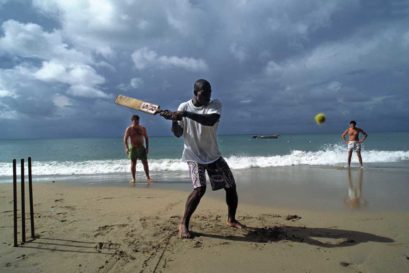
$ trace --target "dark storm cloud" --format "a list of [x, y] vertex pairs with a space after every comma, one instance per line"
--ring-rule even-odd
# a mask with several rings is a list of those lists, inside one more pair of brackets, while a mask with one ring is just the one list
[[[2, 30], [0, 37], [0, 127], [8, 126], [6, 131], [2, 131], [0, 137], [22, 137], [21, 122], [35, 118], [35, 125], [29, 128], [32, 136], [119, 136], [127, 124], [132, 111], [113, 105], [113, 98], [120, 93], [160, 104], [164, 108], [176, 109], [180, 102], [191, 98], [194, 79], [209, 78], [213, 87], [213, 96], [221, 99], [224, 107], [221, 128], [222, 133], [305, 132], [341, 131], [350, 119], [356, 119], [368, 130], [409, 130], [408, 90], [409, 52], [409, 6], [407, 1], [397, 0], [327, 1], [319, 0], [297, 1], [186, 1], [182, 0], [122, 1], [78, 1], [33, 0], [23, 5], [23, 1], [2, 1], [0, 14]], [[140, 114], [152, 134], [169, 134], [169, 124], [161, 118]], [[322, 111], [327, 114], [328, 122], [319, 128], [313, 123], [313, 115]]]

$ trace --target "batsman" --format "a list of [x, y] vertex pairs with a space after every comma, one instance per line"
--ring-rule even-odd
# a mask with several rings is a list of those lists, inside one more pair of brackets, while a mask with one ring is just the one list
[[222, 106], [220, 101], [216, 99], [211, 99], [212, 92], [210, 83], [206, 80], [200, 79], [194, 83], [193, 98], [185, 102], [181, 103], [176, 112], [164, 110], [160, 112], [160, 115], [167, 119], [172, 120], [172, 132], [177, 137], [183, 136], [184, 140], [184, 148], [182, 156], [182, 160], [187, 162], [192, 182], [193, 190], [187, 199], [183, 216], [179, 224], [179, 238], [191, 238], [192, 235], [189, 229], [189, 222], [201, 199], [206, 191], [206, 172], [208, 174], [212, 190], [224, 189], [226, 193], [226, 201], [228, 209], [227, 225], [236, 228], [241, 228], [245, 227], [236, 219], [236, 212], [238, 205], [238, 198], [235, 180], [231, 171], [227, 163], [222, 156], [219, 150], [216, 135], [221, 113]]

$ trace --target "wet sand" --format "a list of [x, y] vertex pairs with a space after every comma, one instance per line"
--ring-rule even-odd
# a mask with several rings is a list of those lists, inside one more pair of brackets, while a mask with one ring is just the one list
[[[381, 211], [409, 211], [409, 168], [382, 168], [366, 167], [362, 169], [355, 167], [350, 169], [342, 167], [294, 166], [291, 167], [257, 168], [233, 171], [238, 187], [240, 201], [248, 204], [278, 208], [302, 208], [321, 211], [325, 210], [329, 211], [338, 210], [345, 211], [358, 210]], [[190, 192], [192, 188], [187, 172], [175, 173], [170, 172], [165, 174], [154, 174], [155, 188]], [[105, 176], [101, 179], [91, 178], [87, 183], [91, 185], [123, 186], [127, 187], [128, 175], [123, 175], [122, 177], [114, 176], [110, 178]], [[208, 190], [205, 196], [210, 196], [224, 201], [224, 191], [212, 192]], [[139, 172], [138, 181], [144, 181], [143, 173]], [[81, 180], [79, 184], [83, 184], [84, 180]]]
[[[58, 183], [38, 183], [34, 185], [36, 234], [40, 237], [17, 248], [12, 247], [12, 221], [11, 184], [0, 184], [0, 237], [0, 272], [192, 272], [409, 272], [409, 214], [408, 210], [352, 209], [343, 206], [343, 199], [335, 201], [345, 209], [319, 209], [312, 207], [306, 208], [298, 197], [309, 193], [303, 193], [294, 174], [288, 178], [289, 191], [294, 194], [289, 198], [300, 202], [289, 202], [289, 206], [280, 201], [276, 207], [259, 197], [261, 192], [245, 190], [253, 187], [257, 180], [259, 189], [272, 199], [271, 204], [282, 192], [268, 193], [260, 182], [260, 174], [248, 173], [252, 178], [236, 173], [240, 197], [238, 219], [249, 227], [240, 231], [226, 226], [226, 209], [222, 192], [207, 192], [191, 222], [194, 238], [190, 240], [177, 239], [177, 225], [184, 207], [189, 184], [162, 184], [166, 187], [178, 185], [186, 191], [175, 191], [164, 189], [160, 183], [149, 188], [142, 184], [133, 186], [122, 184], [112, 184], [108, 186], [95, 186]], [[339, 184], [340, 196], [348, 195], [346, 180], [343, 185]], [[332, 177], [331, 169], [327, 177], [322, 174], [318, 180], [326, 181]], [[279, 173], [265, 181], [283, 178]], [[303, 173], [305, 183], [310, 183], [308, 175]], [[368, 195], [368, 205], [375, 203]], [[255, 200], [261, 200], [259, 205], [255, 205]], [[368, 192], [364, 181], [364, 193]], [[26, 236], [30, 237], [28, 225]]]
[[354, 210], [385, 211], [409, 211], [409, 169], [375, 168], [367, 167], [363, 169], [358, 168], [326, 167], [294, 166], [296, 167], [291, 167], [252, 169], [236, 172], [236, 178], [240, 189], [242, 201], [253, 204], [272, 207], [295, 208], [305, 208], [315, 210], [344, 210], [349, 211]]
[[[278, 208], [303, 208], [313, 210], [337, 210], [402, 211], [409, 211], [409, 168], [394, 168], [389, 166], [384, 168], [367, 166], [363, 169], [355, 167], [350, 169], [342, 167], [292, 166], [290, 167], [256, 168], [241, 170], [233, 170], [237, 185], [240, 201], [248, 204]], [[74, 177], [71, 178], [61, 177], [45, 180], [73, 184], [80, 186], [91, 186], [128, 187], [129, 174]], [[188, 192], [192, 191], [190, 179], [187, 172], [171, 172], [151, 173], [155, 181], [154, 188]], [[224, 201], [224, 191], [213, 192], [209, 189], [205, 195]], [[139, 169], [137, 176], [137, 182], [145, 182], [143, 171]], [[37, 177], [37, 182], [41, 179]]]

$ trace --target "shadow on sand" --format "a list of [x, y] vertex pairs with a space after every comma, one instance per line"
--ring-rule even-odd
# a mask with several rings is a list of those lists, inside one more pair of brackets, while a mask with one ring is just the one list
[[309, 244], [316, 246], [329, 248], [338, 247], [346, 247], [356, 245], [360, 243], [371, 242], [390, 243], [395, 241], [393, 239], [368, 233], [356, 231], [327, 228], [312, 228], [304, 227], [282, 226], [278, 226], [274, 227], [266, 227], [262, 228], [254, 227], [248, 227], [243, 230], [243, 236], [238, 236], [210, 234], [197, 232], [193, 232], [193, 237], [207, 237], [211, 238], [236, 241], [262, 243], [268, 243], [282, 241], [290, 241]]
[[92, 242], [86, 241], [68, 240], [62, 239], [41, 237], [37, 237], [36, 239], [25, 241], [27, 242], [19, 246], [25, 248], [27, 248], [59, 252], [73, 252], [78, 253], [101, 254], [113, 254], [119, 249], [119, 245], [109, 242]]

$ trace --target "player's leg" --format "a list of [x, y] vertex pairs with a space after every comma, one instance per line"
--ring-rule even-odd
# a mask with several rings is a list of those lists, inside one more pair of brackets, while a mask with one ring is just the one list
[[351, 149], [349, 150], [348, 151], [348, 167], [350, 167], [351, 163], [351, 161], [353, 150]]
[[200, 202], [201, 198], [202, 198], [206, 191], [206, 186], [205, 186], [194, 189], [192, 193], [189, 195], [185, 205], [185, 210], [183, 216], [179, 225], [179, 234], [180, 238], [191, 238], [191, 235], [189, 229], [190, 219], [193, 214], [198, 206]]
[[234, 187], [225, 189], [226, 193], [226, 201], [228, 208], [228, 217], [227, 224], [232, 227], [238, 228], [242, 228], [244, 227], [236, 218], [236, 213], [238, 205], [238, 197], [235, 185]]
[[361, 154], [360, 150], [357, 150], [356, 152], [359, 162], [360, 166], [363, 167], [362, 157]]
[[[219, 178], [216, 176], [221, 176], [224, 181], [224, 187], [226, 194], [226, 202], [228, 209], [228, 213], [227, 224], [232, 227], [238, 228], [242, 228], [243, 226], [236, 218], [236, 213], [238, 205], [238, 197], [235, 180], [233, 175], [226, 161], [222, 157], [213, 164], [209, 165], [208, 172], [213, 188], [217, 189], [216, 183]], [[214, 168], [213, 170], [210, 168]]]
[[131, 169], [132, 181], [131, 179], [130, 183], [135, 183], [136, 181], [136, 165], [137, 161], [135, 160], [131, 160]]
[[144, 170], [147, 180], [148, 183], [151, 183], [152, 182], [149, 172], [149, 167], [147, 159], [143, 160], [142, 161], [142, 165], [143, 163]]
[[179, 234], [180, 238], [191, 238], [191, 235], [189, 229], [190, 218], [196, 209], [206, 191], [206, 182], [205, 169], [203, 165], [196, 163], [198, 162], [189, 161], [188, 163], [191, 180], [192, 180], [193, 192], [189, 195], [185, 205], [185, 210], [183, 216], [179, 225]]

